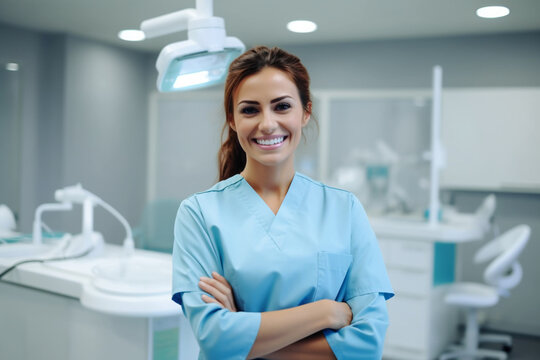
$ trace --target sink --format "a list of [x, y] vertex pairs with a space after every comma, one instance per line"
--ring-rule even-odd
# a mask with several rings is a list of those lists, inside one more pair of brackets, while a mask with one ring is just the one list
[[121, 247], [108, 246], [106, 255], [96, 257], [88, 256], [83, 258], [71, 260], [47, 262], [44, 266], [90, 279], [95, 290], [111, 294], [122, 295], [145, 295], [170, 293], [172, 284], [172, 261], [170, 256], [155, 255], [148, 253], [135, 254], [126, 258]]
[[136, 254], [130, 257], [105, 259], [96, 265], [92, 270], [93, 276], [90, 281], [85, 283], [80, 299], [82, 305], [93, 310], [116, 315], [136, 317], [147, 317], [176, 316], [181, 313], [178, 305], [171, 300], [172, 282], [172, 256], [154, 256], [148, 252], [146, 253]]
[[39, 257], [45, 255], [53, 249], [53, 246], [49, 244], [39, 245], [35, 245], [30, 243], [26, 244], [16, 243], [11, 244], [4, 244], [0, 245], [0, 258], [20, 258], [27, 259]]
[[98, 289], [105, 292], [121, 295], [144, 295], [170, 293], [172, 282], [172, 264], [170, 259], [156, 259], [139, 256], [135, 256], [128, 258], [105, 261], [93, 268], [94, 277], [93, 280], [93, 285]]

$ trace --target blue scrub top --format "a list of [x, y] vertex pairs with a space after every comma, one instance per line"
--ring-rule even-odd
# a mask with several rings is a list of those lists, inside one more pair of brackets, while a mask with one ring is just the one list
[[[393, 293], [376, 239], [363, 208], [355, 196], [346, 191], [329, 187], [296, 172], [279, 212], [275, 215], [244, 178], [239, 174], [218, 183], [209, 190], [196, 194], [183, 201], [176, 216], [173, 255], [173, 300], [182, 306], [201, 348], [200, 359], [245, 359], [251, 349], [259, 329], [261, 312], [290, 308], [322, 299], [346, 301], [354, 312], [352, 324], [337, 331], [327, 329], [323, 332], [337, 359], [379, 359], [388, 321], [385, 300], [392, 297]], [[206, 304], [201, 300], [202, 290], [197, 286], [201, 276], [211, 277], [211, 271], [217, 271], [228, 280], [233, 289], [238, 312], [231, 312], [215, 304]]]

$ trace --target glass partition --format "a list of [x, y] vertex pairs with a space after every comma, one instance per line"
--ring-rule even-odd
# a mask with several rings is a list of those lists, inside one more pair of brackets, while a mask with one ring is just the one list
[[321, 180], [331, 185], [351, 191], [360, 199], [367, 211], [373, 215], [415, 213], [425, 211], [429, 206], [429, 194], [430, 162], [428, 157], [431, 141], [431, 98], [427, 92], [379, 93], [370, 93], [318, 92], [322, 107], [319, 171]]

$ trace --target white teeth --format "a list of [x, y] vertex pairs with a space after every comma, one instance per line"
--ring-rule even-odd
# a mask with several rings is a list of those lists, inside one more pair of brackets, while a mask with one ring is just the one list
[[256, 139], [256, 142], [261, 145], [274, 145], [280, 143], [281, 143], [284, 141], [284, 137], [280, 137], [276, 138], [267, 140], [261, 139]]

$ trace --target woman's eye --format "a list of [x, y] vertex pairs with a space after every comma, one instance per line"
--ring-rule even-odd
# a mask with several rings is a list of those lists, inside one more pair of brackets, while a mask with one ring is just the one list
[[258, 111], [256, 107], [248, 106], [243, 108], [239, 111], [243, 114], [248, 115], [252, 115], [257, 113]]
[[278, 111], [283, 111], [287, 110], [292, 107], [291, 106], [289, 103], [278, 103], [275, 109]]

